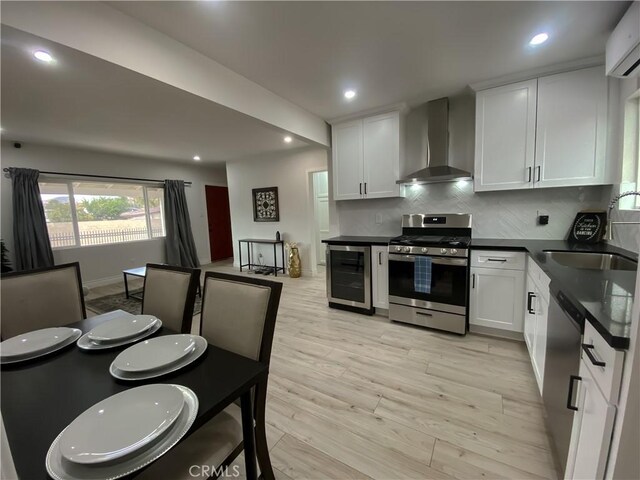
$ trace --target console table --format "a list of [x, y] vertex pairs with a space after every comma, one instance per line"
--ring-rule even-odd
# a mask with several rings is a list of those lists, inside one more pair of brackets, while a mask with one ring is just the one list
[[[238, 241], [239, 245], [239, 255], [240, 271], [242, 272], [243, 267], [247, 267], [250, 269], [253, 267], [261, 267], [272, 268], [275, 276], [277, 277], [278, 271], [282, 271], [283, 275], [285, 272], [285, 264], [284, 241], [280, 240], [266, 239], [242, 239]], [[252, 263], [252, 248], [253, 244], [267, 244], [273, 246], [273, 265], [263, 265]], [[244, 264], [242, 262], [242, 244], [247, 243], [248, 263]], [[277, 267], [277, 248], [279, 246], [281, 251], [282, 267]]]

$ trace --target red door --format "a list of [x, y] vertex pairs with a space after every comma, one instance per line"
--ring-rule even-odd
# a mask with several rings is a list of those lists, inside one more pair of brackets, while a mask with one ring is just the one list
[[209, 186], [205, 186], [208, 220], [210, 246], [211, 262], [229, 258], [233, 256], [230, 212], [228, 191], [228, 187]]

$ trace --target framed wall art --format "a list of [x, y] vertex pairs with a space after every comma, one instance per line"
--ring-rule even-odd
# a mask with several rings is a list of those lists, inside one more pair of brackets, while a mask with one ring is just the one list
[[279, 222], [278, 187], [270, 187], [266, 188], [252, 189], [254, 221], [257, 222]]

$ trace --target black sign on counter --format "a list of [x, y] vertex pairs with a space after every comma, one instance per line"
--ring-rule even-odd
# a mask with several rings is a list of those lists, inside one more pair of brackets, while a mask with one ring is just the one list
[[577, 214], [569, 234], [569, 241], [579, 243], [598, 243], [602, 241], [605, 233], [607, 221], [607, 215], [605, 211], [582, 211]]

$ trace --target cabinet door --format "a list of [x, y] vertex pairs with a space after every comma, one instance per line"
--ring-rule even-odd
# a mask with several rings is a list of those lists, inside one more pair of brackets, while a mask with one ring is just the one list
[[363, 119], [364, 181], [365, 198], [375, 198], [396, 197], [400, 196], [400, 187], [396, 182], [399, 177], [400, 147], [400, 125], [399, 112], [392, 112]]
[[332, 171], [334, 186], [334, 196], [335, 200], [340, 200], [357, 199], [362, 198], [363, 186], [363, 153], [362, 120], [358, 120], [351, 122], [332, 126]]
[[534, 159], [537, 85], [536, 79], [482, 91], [476, 94], [476, 127], [474, 191], [507, 190], [532, 188]]
[[585, 480], [600, 479], [604, 477], [609, 451], [614, 421], [616, 413], [616, 408], [607, 402], [586, 365], [584, 358], [580, 366], [580, 390], [578, 404], [578, 410], [575, 414], [565, 478]]
[[389, 309], [388, 298], [388, 252], [387, 247], [377, 246], [373, 246], [371, 251], [372, 255], [372, 262], [371, 260], [372, 270], [373, 300], [373, 306], [376, 308]]
[[528, 273], [526, 281], [525, 303], [524, 316], [524, 337], [526, 345], [528, 349], [531, 360], [533, 362], [536, 323], [535, 307], [537, 299], [537, 289], [532, 277]]
[[602, 67], [596, 67], [539, 78], [538, 83], [538, 108], [536, 138], [535, 171], [535, 187], [545, 187], [600, 184], [606, 183], [605, 172], [605, 161], [607, 106], [607, 91], [606, 78]]
[[540, 393], [542, 396], [544, 381], [544, 374], [547, 336], [548, 302], [542, 295], [538, 295], [535, 301], [535, 324], [536, 322], [535, 332], [534, 349], [532, 359], [535, 374]]
[[474, 267], [471, 271], [473, 277], [470, 298], [470, 324], [499, 329], [519, 332], [523, 332], [524, 286], [524, 271]]

